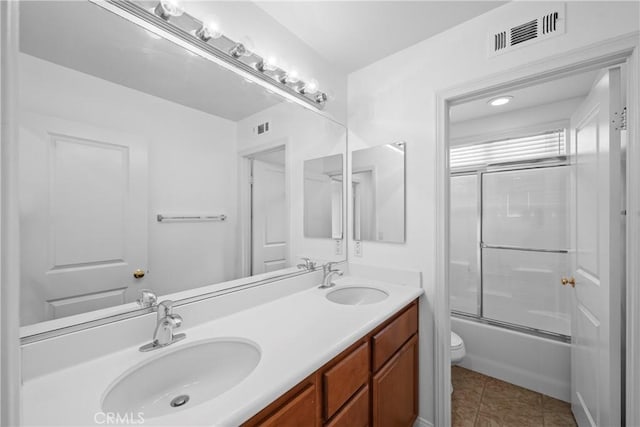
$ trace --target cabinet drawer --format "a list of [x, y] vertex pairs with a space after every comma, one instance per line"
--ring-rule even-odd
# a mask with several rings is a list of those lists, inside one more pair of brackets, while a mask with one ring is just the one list
[[417, 304], [412, 304], [409, 308], [382, 330], [373, 336], [372, 342], [373, 344], [373, 370], [376, 371], [381, 368], [384, 363], [391, 358], [396, 351], [418, 330], [418, 309]]
[[359, 388], [367, 383], [369, 378], [369, 344], [365, 342], [354, 350], [347, 356], [336, 364], [324, 372], [323, 376], [324, 410], [324, 420], [329, 419]]
[[369, 387], [365, 386], [340, 410], [326, 426], [327, 427], [365, 427], [369, 426]]

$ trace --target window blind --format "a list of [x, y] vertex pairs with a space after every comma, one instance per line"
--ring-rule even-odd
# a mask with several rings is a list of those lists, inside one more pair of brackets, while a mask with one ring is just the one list
[[517, 161], [530, 160], [566, 155], [565, 129], [559, 129], [528, 136], [454, 147], [450, 148], [450, 169], [457, 169], [486, 166], [491, 164]]

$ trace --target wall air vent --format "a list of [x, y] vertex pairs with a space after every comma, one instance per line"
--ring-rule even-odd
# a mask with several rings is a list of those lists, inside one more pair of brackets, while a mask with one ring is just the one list
[[270, 125], [269, 121], [265, 121], [264, 123], [261, 123], [257, 125], [257, 126], [253, 128], [254, 134], [259, 135], [261, 135], [270, 131]]
[[565, 33], [565, 12], [564, 5], [549, 11], [547, 4], [547, 9], [526, 14], [530, 17], [516, 20], [513, 26], [508, 27], [502, 26], [489, 33], [489, 56], [495, 56], [523, 46], [527, 46], [535, 42], [544, 40]]

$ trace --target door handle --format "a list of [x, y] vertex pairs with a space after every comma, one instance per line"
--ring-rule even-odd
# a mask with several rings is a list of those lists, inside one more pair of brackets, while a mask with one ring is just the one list
[[570, 277], [570, 278], [563, 277], [561, 280], [561, 282], [563, 286], [568, 284], [572, 286], [571, 287], [575, 288], [575, 286], [576, 282], [574, 277]]
[[133, 272], [133, 277], [136, 279], [140, 279], [144, 277], [145, 275], [145, 271], [141, 269], [138, 269]]

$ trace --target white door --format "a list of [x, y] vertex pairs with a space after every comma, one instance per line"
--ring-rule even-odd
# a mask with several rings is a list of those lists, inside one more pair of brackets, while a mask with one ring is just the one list
[[145, 144], [140, 139], [114, 131], [43, 115], [24, 113], [21, 118], [20, 141], [21, 266], [23, 301], [22, 323], [26, 324], [68, 316], [133, 301], [146, 279], [134, 279], [134, 271], [138, 269], [146, 270], [147, 256], [147, 156]]
[[254, 275], [282, 269], [288, 267], [287, 211], [285, 171], [283, 165], [264, 162], [253, 158], [252, 216], [252, 274]]
[[616, 68], [602, 73], [584, 102], [571, 119], [572, 137], [572, 152], [576, 155], [574, 168], [576, 196], [574, 213], [575, 227], [574, 287], [572, 326], [572, 407], [579, 426], [617, 426], [621, 424], [621, 304], [622, 256], [620, 242], [622, 237], [620, 232], [621, 188], [619, 169], [620, 161], [620, 135], [611, 122], [615, 112], [621, 112], [620, 68]]

